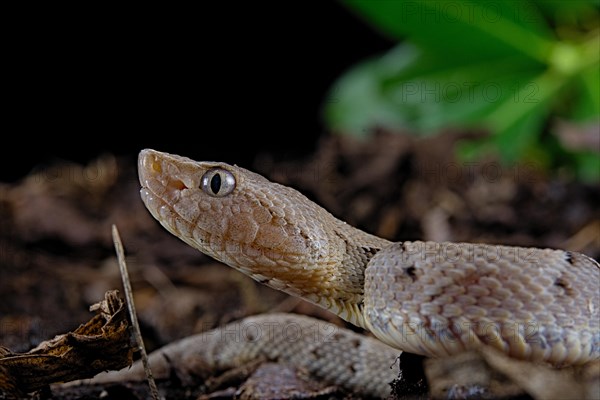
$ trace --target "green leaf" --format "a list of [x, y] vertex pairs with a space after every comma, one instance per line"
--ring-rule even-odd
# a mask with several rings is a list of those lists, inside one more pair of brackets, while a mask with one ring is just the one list
[[532, 80], [541, 73], [540, 66], [527, 60], [508, 60], [503, 62], [488, 60], [466, 65], [459, 63], [449, 65], [433, 55], [424, 53], [413, 46], [404, 44], [379, 59], [366, 62], [351, 70], [335, 84], [335, 102], [326, 103], [325, 118], [333, 130], [359, 135], [367, 133], [372, 126], [383, 126], [390, 129], [407, 128], [418, 134], [426, 135], [435, 133], [440, 128], [450, 126], [481, 125], [489, 114], [504, 103], [520, 108], [523, 102], [538, 102]]
[[513, 163], [524, 158], [528, 154], [534, 155], [537, 159], [539, 156], [535, 150], [536, 144], [542, 131], [543, 124], [549, 113], [549, 108], [541, 106], [524, 114], [519, 118], [512, 121], [513, 122], [501, 131], [494, 132], [492, 139], [496, 146], [500, 154], [502, 160], [509, 163]]
[[596, 182], [600, 181], [600, 156], [598, 153], [588, 152], [584, 152], [576, 154], [576, 172], [579, 179], [583, 181], [590, 182]]
[[486, 118], [492, 129], [499, 132], [509, 129], [512, 124], [529, 114], [534, 112], [541, 107], [545, 107], [554, 97], [557, 93], [567, 81], [564, 77], [548, 72], [538, 76], [527, 84], [522, 86], [512, 99], [505, 98]]
[[536, 151], [536, 143], [545, 119], [550, 111], [542, 106], [535, 111], [525, 114], [520, 118], [513, 121], [510, 125], [490, 136], [483, 139], [475, 140], [467, 140], [459, 142], [456, 149], [458, 157], [466, 161], [471, 161], [479, 159], [487, 155], [499, 155], [501, 160], [508, 164], [513, 163], [523, 158], [527, 155], [533, 155], [537, 164], [547, 164], [546, 160], [540, 160], [544, 157]]
[[456, 0], [452, 1], [436, 0], [410, 1], [368, 0], [345, 0], [346, 4], [378, 29], [397, 39], [406, 39], [445, 56], [472, 60], [490, 58], [497, 58], [519, 54], [544, 63], [552, 47], [553, 37], [543, 18], [533, 3], [526, 1], [486, 1]]
[[563, 77], [547, 72], [536, 77], [520, 88], [512, 98], [506, 97], [496, 105], [484, 119], [493, 134], [493, 140], [496, 145], [503, 160], [513, 162], [523, 158], [527, 152], [536, 153], [530, 149], [536, 146], [545, 119], [550, 113], [554, 100], [567, 81]]
[[395, 129], [408, 125], [405, 113], [399, 113], [396, 107], [391, 103], [382, 90], [382, 82], [402, 68], [412, 63], [418, 56], [419, 51], [413, 46], [405, 45], [397, 48], [386, 56], [361, 63], [346, 73], [334, 84], [331, 92], [328, 97], [329, 101], [324, 104], [324, 116], [331, 129], [335, 132], [340, 132], [358, 136], [366, 136], [374, 126], [394, 127]]
[[434, 134], [441, 128], [476, 126], [487, 128], [493, 134], [484, 140], [460, 144], [463, 156], [480, 157], [488, 152], [500, 155], [503, 161], [533, 160], [548, 167], [565, 168], [585, 179], [599, 179], [598, 155], [566, 150], [560, 142], [541, 135], [549, 118], [558, 116], [571, 121], [598, 121], [600, 114], [600, 29], [600, 0], [572, 0], [568, 2], [537, 0], [453, 0], [394, 1], [390, 0], [344, 0], [348, 7], [380, 30], [404, 42], [380, 58], [359, 64], [336, 82], [332, 100], [324, 105], [325, 120], [334, 131], [364, 136], [378, 125], [396, 132], [403, 128], [420, 135]]
[[578, 96], [575, 106], [570, 116], [574, 121], [587, 121], [597, 119], [600, 117], [600, 74], [598, 71], [598, 65], [593, 65], [593, 66], [582, 72], [577, 78], [575, 82]]
[[600, 0], [571, 0], [567, 1], [563, 0], [534, 0], [535, 5], [546, 18], [561, 25], [565, 24], [574, 25], [578, 24], [582, 18], [585, 19], [590, 15], [598, 12], [598, 8], [600, 7]]

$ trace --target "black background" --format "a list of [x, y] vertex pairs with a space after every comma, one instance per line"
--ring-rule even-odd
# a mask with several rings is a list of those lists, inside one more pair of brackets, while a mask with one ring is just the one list
[[312, 151], [319, 136], [326, 133], [321, 117], [321, 106], [332, 83], [348, 68], [361, 60], [381, 53], [393, 45], [392, 41], [377, 33], [340, 3], [332, 1], [285, 2], [251, 2], [195, 3], [194, 8], [170, 5], [67, 6], [42, 8], [29, 6], [3, 13], [9, 24], [4, 57], [5, 109], [1, 181], [15, 181], [35, 167], [62, 159], [82, 163], [105, 152], [134, 157], [140, 149], [148, 147], [201, 159], [246, 164], [260, 151], [270, 152], [279, 158], [296, 157]]

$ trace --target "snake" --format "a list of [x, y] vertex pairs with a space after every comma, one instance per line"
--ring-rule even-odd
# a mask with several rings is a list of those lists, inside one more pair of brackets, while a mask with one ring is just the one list
[[[175, 374], [183, 380], [202, 378], [206, 384], [220, 373], [249, 365], [256, 361], [284, 363], [302, 371], [307, 371], [318, 381], [358, 393], [378, 398], [387, 398], [391, 392], [390, 383], [402, 375], [397, 350], [388, 346], [376, 339], [309, 316], [289, 313], [268, 313], [250, 316], [217, 328], [174, 341], [152, 352], [149, 356], [149, 363], [153, 376], [159, 380], [167, 379]], [[131, 368], [101, 373], [88, 383], [101, 384], [144, 380], [146, 376], [142, 362], [137, 361]]]
[[[585, 364], [600, 358], [600, 266], [597, 261], [581, 253], [556, 249], [472, 243], [417, 241], [393, 242], [358, 229], [339, 219], [295, 189], [269, 180], [261, 175], [241, 167], [221, 162], [201, 162], [185, 157], [145, 148], [139, 153], [138, 166], [141, 199], [150, 213], [165, 229], [188, 245], [270, 287], [311, 302], [368, 331], [382, 342], [395, 349], [429, 357], [443, 357], [486, 346], [494, 347], [512, 358], [561, 366]], [[356, 353], [348, 352], [347, 357], [357, 357]]]

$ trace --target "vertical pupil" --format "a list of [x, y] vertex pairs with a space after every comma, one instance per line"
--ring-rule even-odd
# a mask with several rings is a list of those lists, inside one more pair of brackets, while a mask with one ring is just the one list
[[219, 192], [221, 185], [221, 179], [220, 174], [216, 173], [212, 178], [210, 184], [211, 189], [214, 194], [216, 194]]

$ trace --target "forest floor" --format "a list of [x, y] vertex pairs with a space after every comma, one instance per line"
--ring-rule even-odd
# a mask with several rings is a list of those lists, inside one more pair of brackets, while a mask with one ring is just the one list
[[[55, 335], [71, 331], [91, 318], [89, 306], [103, 299], [105, 291], [122, 288], [111, 236], [111, 225], [116, 223], [125, 246], [138, 312], [147, 349], [152, 350], [183, 337], [208, 330], [250, 315], [275, 311], [306, 314], [348, 327], [342, 320], [309, 304], [261, 285], [191, 248], [169, 234], [150, 216], [140, 199], [135, 165], [107, 154], [87, 165], [63, 164], [36, 171], [16, 184], [0, 184], [0, 345], [14, 352], [25, 352]], [[341, 136], [323, 139], [312, 157], [299, 161], [279, 161], [271, 154], [257, 154], [254, 165], [247, 166], [272, 180], [294, 187], [349, 224], [394, 241], [423, 239], [436, 241], [473, 242], [559, 248], [582, 252], [597, 260], [600, 256], [600, 186], [569, 181], [567, 177], [549, 176], [534, 164], [508, 168], [493, 160], [471, 163], [457, 162], [450, 150], [461, 134], [450, 132], [418, 141], [406, 136], [380, 133], [365, 143]], [[104, 398], [143, 398], [138, 389], [90, 387], [53, 387], [34, 394], [29, 398], [97, 398], [104, 389]], [[198, 398], [199, 386], [186, 392], [178, 388], [177, 398]], [[168, 392], [175, 384], [161, 385], [168, 398], [176, 398]], [[527, 393], [518, 398], [536, 397], [536, 393]], [[360, 398], [360, 394], [344, 394], [349, 398]], [[217, 396], [204, 393], [205, 398], [224, 398]]]

